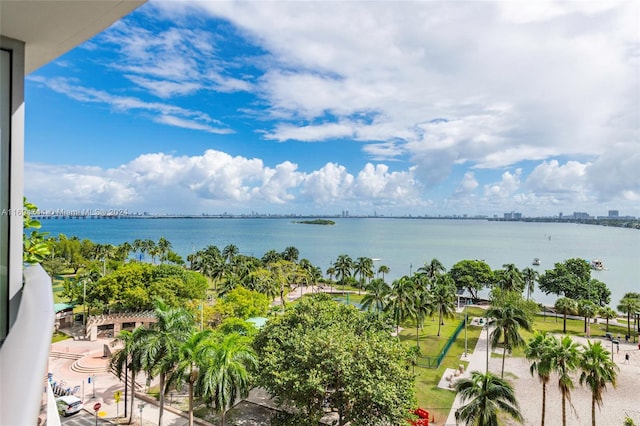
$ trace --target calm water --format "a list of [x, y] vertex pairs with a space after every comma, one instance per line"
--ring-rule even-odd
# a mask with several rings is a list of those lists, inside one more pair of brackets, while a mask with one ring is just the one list
[[[100, 243], [119, 244], [137, 239], [158, 239], [163, 236], [171, 242], [174, 250], [185, 258], [190, 253], [212, 244], [222, 248], [229, 244], [235, 244], [242, 254], [260, 257], [270, 249], [281, 251], [288, 246], [296, 246], [300, 252], [300, 258], [306, 258], [325, 271], [339, 254], [347, 254], [354, 259], [361, 256], [376, 258], [375, 266], [386, 265], [392, 270], [386, 277], [387, 282], [414, 271], [432, 258], [437, 258], [448, 268], [462, 259], [483, 259], [494, 269], [500, 269], [504, 263], [513, 263], [521, 269], [530, 266], [542, 272], [569, 258], [602, 259], [607, 270], [593, 271], [592, 276], [606, 283], [612, 292], [612, 305], [616, 305], [625, 292], [640, 291], [640, 231], [589, 225], [545, 223], [497, 222], [465, 220], [430, 220], [375, 218], [351, 219], [334, 219], [337, 225], [329, 226], [297, 224], [288, 219], [50, 219], [42, 221], [43, 231], [87, 238]], [[540, 302], [552, 304], [556, 297], [537, 292], [533, 295]], [[541, 258], [541, 266], [534, 267], [530, 264], [535, 257]]]

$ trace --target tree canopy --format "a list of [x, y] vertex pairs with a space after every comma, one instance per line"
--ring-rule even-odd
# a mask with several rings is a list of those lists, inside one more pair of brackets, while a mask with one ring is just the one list
[[339, 413], [339, 426], [349, 422], [353, 425], [403, 425], [408, 412], [415, 405], [413, 380], [408, 368], [407, 350], [390, 335], [391, 328], [383, 323], [374, 315], [366, 315], [355, 308], [334, 302], [325, 295], [316, 295], [287, 310], [283, 316], [272, 319], [256, 336], [254, 346], [259, 356], [258, 384], [262, 386], [284, 406], [293, 406], [300, 410], [306, 424], [317, 424], [324, 413], [325, 403]]
[[153, 265], [145, 263], [132, 262], [124, 265], [112, 273], [101, 278], [87, 287], [87, 301], [90, 305], [101, 307], [105, 310], [139, 310], [152, 309], [154, 305], [153, 300], [160, 299], [170, 306], [177, 306], [188, 300], [204, 298], [207, 286], [206, 279], [197, 272], [189, 271], [174, 265]]

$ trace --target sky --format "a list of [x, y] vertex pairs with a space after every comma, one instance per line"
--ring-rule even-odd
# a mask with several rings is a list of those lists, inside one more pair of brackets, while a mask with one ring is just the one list
[[352, 215], [499, 215], [513, 211], [529, 216], [551, 216], [585, 211], [596, 217], [618, 209], [621, 215], [640, 215], [640, 1], [604, 2], [337, 1], [193, 2], [152, 0], [93, 38], [26, 77], [25, 194], [42, 209], [72, 209], [185, 214], [339, 214], [347, 210]]

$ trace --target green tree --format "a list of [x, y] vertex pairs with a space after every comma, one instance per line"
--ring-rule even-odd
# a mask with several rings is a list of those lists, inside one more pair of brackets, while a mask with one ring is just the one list
[[396, 327], [396, 335], [399, 336], [399, 327], [401, 322], [413, 314], [415, 291], [415, 284], [409, 277], [404, 276], [393, 282], [388, 298], [388, 301], [385, 307], [386, 311], [390, 312], [394, 320]]
[[372, 280], [365, 288], [366, 292], [362, 300], [362, 309], [370, 311], [373, 306], [376, 312], [380, 313], [384, 308], [385, 303], [389, 294], [390, 290], [389, 286], [381, 278], [377, 278]]
[[260, 363], [258, 370], [258, 385], [263, 386], [282, 405], [296, 407], [299, 411], [298, 424], [316, 425], [324, 414], [323, 401], [338, 414], [338, 426], [349, 422], [353, 425], [399, 425], [404, 424], [407, 413], [414, 403], [412, 377], [408, 369], [407, 352], [400, 342], [390, 336], [390, 328], [377, 319], [375, 315], [367, 315], [350, 306], [333, 302], [326, 294], [317, 294], [312, 297], [301, 301], [282, 315], [271, 320], [262, 328], [254, 340], [254, 344]]
[[292, 246], [287, 246], [281, 255], [282, 259], [289, 261], [294, 263], [298, 261], [299, 254], [299, 250], [296, 247]]
[[341, 285], [343, 285], [346, 283], [347, 279], [351, 277], [353, 265], [353, 260], [349, 256], [345, 254], [340, 254], [334, 264], [336, 278]]
[[504, 374], [504, 364], [507, 351], [511, 352], [513, 348], [523, 346], [525, 342], [520, 333], [521, 328], [530, 332], [531, 327], [526, 314], [521, 308], [513, 304], [509, 304], [499, 307], [492, 307], [487, 310], [487, 318], [495, 318], [495, 327], [490, 336], [492, 347], [496, 347], [502, 338], [503, 350], [501, 376], [502, 378]]
[[588, 300], [579, 300], [577, 303], [578, 314], [584, 318], [584, 332], [587, 333], [587, 337], [590, 337], [590, 329], [589, 320], [594, 317], [598, 313], [598, 309], [597, 305], [592, 302]]
[[178, 347], [178, 354], [175, 365], [175, 369], [169, 375], [167, 381], [167, 388], [174, 386], [181, 389], [183, 383], [188, 383], [188, 421], [189, 426], [193, 426], [194, 418], [193, 413], [194, 403], [194, 387], [200, 373], [199, 364], [201, 361], [201, 351], [203, 346], [213, 335], [212, 330], [204, 330], [200, 331], [192, 330], [187, 339]]
[[620, 301], [617, 307], [619, 311], [627, 314], [627, 329], [628, 327], [627, 335], [631, 336], [631, 314], [640, 311], [640, 298], [633, 297], [632, 298], [633, 294], [626, 293]]
[[527, 300], [529, 300], [535, 289], [535, 285], [539, 278], [539, 273], [532, 268], [528, 267], [523, 269], [522, 274], [524, 280], [524, 284], [527, 295]]
[[438, 259], [434, 258], [429, 262], [425, 262], [425, 264], [419, 268], [418, 267], [417, 273], [426, 275], [430, 280], [435, 281], [436, 277], [445, 273], [446, 269], [442, 263]]
[[113, 354], [110, 363], [111, 368], [115, 371], [116, 375], [121, 378], [123, 373], [127, 368], [130, 372], [130, 405], [131, 409], [128, 423], [132, 424], [135, 393], [135, 378], [137, 374], [143, 370], [142, 357], [143, 352], [141, 347], [142, 337], [146, 331], [145, 326], [136, 328], [132, 331], [122, 330], [116, 338], [122, 344], [122, 348]]
[[359, 289], [365, 288], [365, 280], [373, 277], [373, 259], [366, 257], [358, 257], [354, 263], [353, 267], [354, 269], [354, 273], [360, 277], [359, 282]]
[[455, 301], [456, 293], [454, 284], [451, 278], [447, 275], [441, 275], [436, 277], [435, 285], [431, 293], [432, 303], [435, 311], [437, 311], [439, 316], [438, 329], [437, 336], [440, 336], [441, 326], [444, 325], [444, 318], [453, 318], [455, 313]]
[[556, 311], [563, 314], [563, 333], [566, 333], [566, 320], [568, 314], [574, 315], [577, 311], [577, 306], [576, 301], [567, 297], [562, 297], [557, 299], [554, 306]]
[[503, 272], [502, 281], [500, 284], [502, 289], [508, 291], [514, 291], [520, 293], [524, 290], [525, 284], [523, 276], [519, 269], [513, 264], [504, 264], [502, 268], [505, 268]]
[[546, 399], [546, 387], [550, 380], [551, 373], [553, 370], [552, 348], [558, 344], [557, 340], [554, 336], [539, 332], [535, 332], [533, 338], [528, 343], [524, 351], [526, 359], [531, 362], [530, 369], [531, 374], [537, 373], [539, 379], [542, 384], [542, 401], [541, 426], [545, 425]]
[[208, 341], [201, 347], [199, 370], [200, 370], [196, 384], [198, 394], [211, 403], [216, 411], [221, 414], [221, 426], [225, 425], [226, 412], [235, 402], [237, 397], [246, 398], [250, 389], [250, 371], [257, 367], [257, 359], [249, 344], [249, 340], [245, 337], [234, 333], [225, 336], [219, 341]]
[[580, 357], [579, 345], [572, 340], [569, 336], [565, 336], [553, 346], [551, 352], [552, 362], [554, 366], [554, 370], [558, 376], [558, 385], [562, 395], [562, 425], [566, 426], [566, 402], [571, 400], [571, 391], [574, 387], [572, 373], [579, 367]]
[[472, 296], [474, 300], [478, 300], [478, 292], [492, 283], [494, 279], [492, 271], [488, 264], [483, 261], [473, 260], [463, 260], [454, 265], [449, 272], [450, 275], [453, 279], [457, 289], [467, 289]]
[[564, 296], [575, 300], [584, 299], [589, 299], [588, 295], [589, 291], [588, 287], [591, 271], [588, 262], [582, 259], [568, 259], [561, 263], [555, 263], [554, 268], [545, 272], [539, 279], [539, 288], [546, 294], [555, 294], [559, 296]]
[[615, 363], [611, 360], [610, 353], [602, 346], [601, 342], [594, 342], [588, 341], [584, 351], [580, 355], [580, 368], [582, 371], [579, 379], [581, 384], [586, 384], [592, 394], [591, 414], [592, 418], [592, 426], [596, 426], [595, 408], [597, 404], [601, 408], [603, 404], [603, 394], [606, 390], [607, 383], [611, 383], [614, 388], [616, 386], [617, 374], [618, 369]]
[[180, 349], [184, 343], [188, 339], [194, 328], [194, 320], [191, 314], [184, 308], [172, 308], [158, 300], [154, 313], [157, 321], [142, 332], [140, 338], [141, 362], [143, 369], [152, 377], [158, 374], [159, 380], [159, 408], [158, 425], [162, 426], [163, 422], [165, 395], [168, 389], [166, 385], [166, 379], [174, 370], [180, 359]]
[[604, 306], [599, 309], [598, 313], [601, 317], [606, 319], [606, 332], [609, 332], [609, 323], [610, 319], [613, 319], [617, 317], [617, 312], [610, 307], [608, 306]]
[[462, 402], [467, 403], [455, 411], [456, 422], [462, 422], [467, 425], [484, 426], [495, 426], [499, 424], [498, 413], [505, 413], [519, 423], [523, 421], [513, 387], [507, 382], [489, 372], [484, 374], [478, 371], [473, 371], [470, 378], [461, 379], [456, 382], [455, 389], [461, 397]]
[[387, 275], [390, 271], [390, 269], [388, 266], [384, 265], [380, 265], [380, 266], [378, 269], [377, 273], [382, 275], [382, 278], [381, 278], [384, 282], [385, 276], [386, 273]]

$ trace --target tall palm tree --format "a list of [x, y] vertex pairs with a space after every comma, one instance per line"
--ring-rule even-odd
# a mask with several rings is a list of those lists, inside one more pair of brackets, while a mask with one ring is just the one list
[[601, 317], [606, 319], [606, 332], [610, 331], [609, 330], [609, 320], [617, 317], [617, 312], [608, 306], [605, 306], [601, 308], [600, 307], [599, 314]]
[[616, 386], [617, 372], [618, 368], [615, 363], [611, 360], [610, 353], [602, 346], [601, 342], [593, 343], [589, 340], [585, 349], [580, 355], [580, 368], [582, 371], [579, 379], [581, 384], [586, 383], [592, 394], [591, 414], [592, 416], [592, 426], [596, 425], [595, 411], [596, 403], [601, 409], [603, 402], [602, 397], [606, 389], [607, 383], [611, 383], [614, 388]]
[[524, 282], [525, 289], [527, 293], [527, 300], [529, 300], [531, 296], [535, 289], [535, 285], [538, 279], [539, 275], [538, 271], [537, 271], [530, 267], [522, 269], [522, 275]]
[[577, 302], [578, 311], [579, 315], [584, 318], [584, 332], [587, 333], [587, 337], [590, 337], [590, 333], [589, 320], [595, 316], [598, 312], [598, 308], [596, 304], [588, 300], [581, 300]]
[[620, 301], [619, 305], [617, 307], [618, 311], [622, 312], [627, 314], [627, 320], [628, 330], [627, 335], [631, 337], [631, 314], [637, 312], [635, 311], [640, 311], [640, 298], [630, 297], [630, 293], [626, 293]]
[[390, 268], [388, 266], [384, 265], [380, 265], [380, 266], [378, 269], [377, 273], [382, 275], [382, 280], [386, 279], [385, 278], [385, 274], [387, 274], [390, 272]]
[[299, 250], [294, 246], [287, 246], [283, 252], [281, 257], [286, 260], [294, 263], [298, 261], [299, 254]]
[[345, 254], [340, 254], [335, 262], [334, 266], [336, 273], [336, 278], [340, 284], [344, 285], [347, 279], [347, 278], [351, 277], [351, 273], [353, 266], [353, 260], [349, 256]]
[[423, 327], [425, 318], [430, 315], [432, 315], [436, 307], [434, 303], [434, 298], [426, 286], [421, 285], [419, 278], [414, 281], [414, 294], [412, 314], [416, 324], [416, 345], [419, 349], [419, 329]]
[[166, 383], [166, 378], [174, 369], [179, 359], [179, 349], [188, 338], [194, 327], [194, 320], [190, 312], [183, 308], [172, 308], [158, 300], [154, 314], [157, 321], [142, 333], [141, 340], [141, 364], [150, 376], [159, 375], [159, 412], [158, 425], [162, 426], [164, 409], [164, 397], [167, 390]]
[[132, 331], [122, 330], [116, 338], [119, 341], [123, 344], [123, 348], [114, 353], [110, 361], [110, 365], [115, 371], [119, 378], [127, 368], [131, 373], [130, 384], [130, 407], [132, 407], [128, 423], [132, 423], [135, 392], [135, 380], [136, 376], [143, 368], [141, 357], [142, 355], [141, 344], [142, 340], [141, 338], [145, 331], [144, 326], [136, 328]]
[[365, 284], [365, 278], [369, 278], [373, 276], [373, 259], [366, 257], [358, 257], [353, 265], [354, 273], [360, 276], [359, 285], [359, 289], [364, 288]]
[[531, 327], [529, 320], [525, 312], [513, 303], [508, 302], [502, 306], [496, 307], [492, 307], [487, 310], [487, 317], [495, 319], [495, 327], [490, 336], [491, 340], [491, 346], [496, 347], [501, 339], [503, 340], [503, 351], [501, 377], [504, 375], [504, 364], [507, 351], [511, 352], [514, 347], [524, 346], [525, 342], [520, 333], [520, 328], [530, 331]]
[[463, 403], [467, 401], [469, 402], [455, 411], [456, 420], [468, 425], [483, 426], [498, 426], [498, 413], [505, 413], [518, 422], [523, 421], [513, 387], [506, 381], [494, 375], [490, 372], [484, 373], [473, 371], [470, 378], [461, 379], [456, 382], [455, 389], [461, 397]]
[[167, 260], [168, 254], [170, 251], [172, 247], [171, 243], [165, 238], [164, 237], [160, 237], [157, 244], [157, 248], [159, 249], [160, 260], [161, 264], [166, 260]]
[[385, 310], [391, 312], [396, 325], [396, 334], [399, 338], [399, 323], [412, 314], [415, 290], [414, 283], [408, 276], [403, 276], [393, 282], [388, 298], [388, 302], [385, 307]]
[[566, 426], [566, 401], [571, 399], [571, 391], [574, 386], [572, 376], [573, 371], [577, 369], [580, 359], [579, 345], [572, 340], [569, 336], [565, 336], [560, 340], [551, 348], [551, 354], [554, 370], [558, 375], [558, 385], [562, 395], [562, 425]]
[[188, 416], [189, 426], [193, 426], [193, 410], [194, 386], [200, 372], [198, 365], [199, 359], [199, 354], [202, 348], [213, 335], [212, 330], [205, 330], [199, 331], [193, 330], [189, 336], [178, 349], [178, 356], [174, 370], [167, 379], [167, 389], [174, 385], [179, 388], [185, 380], [188, 384]]
[[446, 275], [441, 275], [436, 277], [435, 284], [432, 291], [431, 296], [434, 309], [434, 312], [438, 312], [439, 318], [437, 336], [440, 336], [441, 326], [444, 325], [444, 317], [450, 318], [454, 317], [455, 309], [456, 286], [450, 276]]
[[517, 267], [513, 264], [504, 264], [503, 266], [504, 270], [502, 286], [503, 290], [510, 291], [522, 292], [525, 284], [522, 274]]
[[224, 336], [220, 342], [210, 342], [202, 347], [200, 359], [200, 372], [196, 385], [197, 390], [199, 395], [211, 402], [215, 410], [221, 414], [221, 426], [225, 425], [226, 411], [234, 404], [237, 397], [247, 398], [250, 387], [250, 370], [257, 368], [257, 357], [250, 347], [247, 338], [234, 333]]
[[557, 299], [554, 306], [556, 311], [563, 314], [563, 333], [566, 333], [566, 324], [567, 314], [575, 314], [577, 310], [577, 306], [576, 302], [572, 299], [566, 297], [562, 297]]
[[390, 291], [389, 287], [382, 279], [378, 278], [373, 280], [365, 287], [366, 293], [362, 300], [362, 309], [371, 310], [372, 306], [375, 307], [376, 312], [380, 313], [383, 309]]
[[228, 244], [230, 245], [225, 246], [222, 251], [222, 255], [223, 259], [225, 259], [227, 263], [232, 263], [235, 256], [239, 255], [239, 251], [238, 247], [233, 244]]
[[546, 335], [545, 333], [535, 332], [533, 337], [528, 343], [524, 351], [526, 359], [531, 360], [530, 371], [532, 375], [537, 372], [539, 380], [542, 384], [542, 403], [541, 426], [545, 425], [546, 399], [546, 387], [550, 379], [551, 372], [553, 371], [552, 360], [552, 349], [557, 343], [557, 338], [552, 335]]
[[434, 258], [430, 262], [426, 262], [422, 267], [418, 268], [417, 273], [426, 275], [430, 279], [434, 281], [436, 277], [445, 273], [446, 269], [442, 263], [438, 259]]

